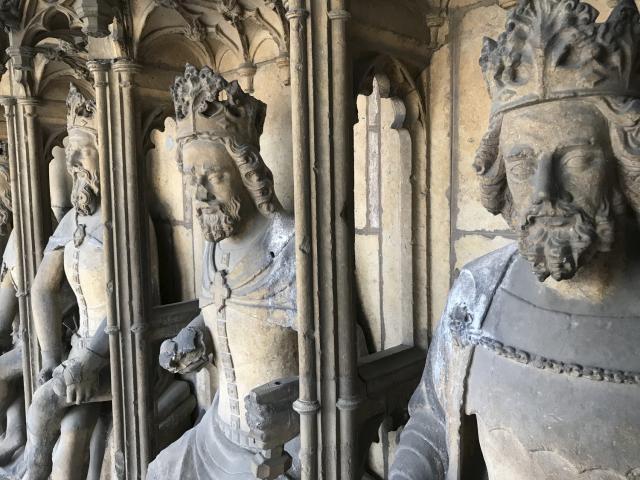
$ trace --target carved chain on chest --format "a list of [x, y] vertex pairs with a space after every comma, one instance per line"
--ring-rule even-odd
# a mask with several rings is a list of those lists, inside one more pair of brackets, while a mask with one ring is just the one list
[[[231, 292], [227, 280], [227, 271], [229, 259], [228, 255], [223, 255], [220, 267], [215, 267], [214, 277], [210, 287], [213, 294], [215, 304], [218, 305], [217, 316], [217, 337], [219, 341], [219, 356], [223, 372], [227, 382], [227, 393], [229, 404], [230, 420], [231, 432], [226, 432], [228, 436], [240, 430], [240, 405], [234, 365], [229, 343], [227, 327], [226, 308], [226, 302], [231, 296]], [[238, 442], [240, 438], [228, 438], [232, 441]], [[215, 258], [215, 249], [213, 253], [213, 258]]]
[[454, 341], [459, 347], [481, 347], [509, 360], [533, 367], [540, 370], [547, 370], [553, 373], [600, 382], [607, 382], [621, 384], [640, 385], [640, 372], [616, 370], [593, 366], [586, 366], [560, 361], [530, 352], [511, 345], [507, 345], [485, 333], [482, 329], [473, 328], [473, 319], [465, 304], [458, 304], [453, 309], [449, 319], [448, 327]]

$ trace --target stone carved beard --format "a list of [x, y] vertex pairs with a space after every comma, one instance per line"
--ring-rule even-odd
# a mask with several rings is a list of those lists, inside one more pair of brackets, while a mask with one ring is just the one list
[[541, 282], [550, 276], [558, 281], [572, 278], [585, 261], [598, 251], [603, 252], [610, 251], [614, 240], [614, 220], [608, 200], [603, 200], [594, 218], [573, 203], [560, 200], [552, 204], [548, 200], [532, 206], [526, 215], [520, 232], [519, 249], [522, 255], [532, 264], [534, 273]]
[[99, 186], [98, 179], [89, 171], [77, 165], [74, 169], [74, 179], [71, 197], [71, 203], [75, 208], [77, 213], [82, 216], [89, 216], [94, 214], [98, 207], [100, 199], [99, 192]]
[[206, 240], [210, 242], [219, 242], [233, 235], [236, 231], [241, 219], [240, 215], [241, 203], [239, 197], [234, 197], [229, 201], [224, 203], [217, 200], [199, 204], [196, 210], [198, 219]]

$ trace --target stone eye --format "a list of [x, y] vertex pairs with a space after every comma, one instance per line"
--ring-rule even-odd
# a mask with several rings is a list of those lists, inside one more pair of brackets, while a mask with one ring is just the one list
[[518, 181], [522, 181], [526, 180], [536, 172], [528, 154], [523, 152], [509, 156], [507, 159], [507, 168], [512, 178]]
[[575, 153], [570, 153], [564, 156], [562, 160], [562, 163], [565, 167], [573, 169], [584, 169], [589, 168], [593, 160], [593, 155], [583, 152], [573, 152]]

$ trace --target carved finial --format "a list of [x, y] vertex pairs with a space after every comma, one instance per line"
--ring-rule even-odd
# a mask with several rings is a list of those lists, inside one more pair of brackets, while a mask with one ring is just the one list
[[70, 89], [66, 100], [67, 112], [67, 129], [84, 129], [96, 134], [95, 119], [96, 106], [94, 100], [86, 99], [74, 84], [70, 84]]
[[207, 35], [207, 31], [206, 27], [198, 18], [194, 18], [185, 28], [184, 32], [186, 37], [190, 40], [196, 42], [201, 42], [205, 41]]
[[496, 40], [485, 38], [480, 61], [486, 83], [493, 101], [493, 113], [501, 112], [522, 106], [557, 99], [580, 96], [607, 95], [640, 97], [639, 51], [640, 47], [640, 16], [633, 0], [621, 0], [605, 22], [596, 23], [598, 12], [591, 5], [575, 0], [522, 0], [508, 15], [504, 33]]
[[184, 75], [177, 77], [171, 89], [177, 118], [178, 139], [203, 133], [211, 136], [226, 137], [234, 137], [238, 143], [259, 146], [259, 138], [262, 132], [266, 111], [266, 105], [243, 91], [237, 81], [228, 82], [220, 75], [214, 72], [208, 67], [204, 67], [200, 70], [188, 63]]

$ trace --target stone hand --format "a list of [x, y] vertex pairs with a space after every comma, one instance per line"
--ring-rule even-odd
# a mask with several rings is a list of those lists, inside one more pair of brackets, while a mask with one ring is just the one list
[[88, 353], [79, 357], [70, 358], [64, 362], [53, 371], [54, 389], [59, 396], [65, 397], [68, 403], [80, 404], [88, 401], [93, 397], [97, 390], [100, 370], [105, 364], [105, 360], [92, 353]]
[[163, 341], [160, 349], [159, 362], [162, 367], [170, 372], [183, 374], [197, 371], [208, 362], [207, 354], [202, 331], [194, 327], [188, 326], [182, 330], [175, 338]]
[[60, 363], [60, 362], [55, 356], [43, 351], [42, 354], [42, 367], [38, 375], [37, 382], [39, 387], [52, 378], [53, 372]]

